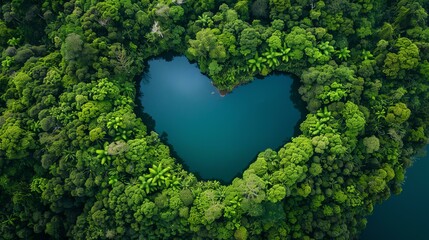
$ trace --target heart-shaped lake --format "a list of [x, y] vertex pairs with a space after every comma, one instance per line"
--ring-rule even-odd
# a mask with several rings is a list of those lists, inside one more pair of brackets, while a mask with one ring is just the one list
[[142, 81], [141, 88], [142, 95], [141, 99], [144, 111], [156, 121], [155, 130], [160, 134], [164, 132], [168, 135], [168, 142], [187, 166], [189, 171], [196, 173], [204, 179], [215, 179], [227, 182], [247, 168], [259, 152], [269, 148], [275, 149], [281, 146], [293, 136], [295, 127], [302, 115], [292, 101], [291, 94], [292, 78], [286, 75], [271, 75], [262, 80], [256, 80], [249, 84], [238, 87], [225, 96], [221, 96], [208, 78], [201, 73], [195, 64], [190, 64], [185, 57], [175, 57], [172, 61], [160, 60], [149, 60], [149, 70]]

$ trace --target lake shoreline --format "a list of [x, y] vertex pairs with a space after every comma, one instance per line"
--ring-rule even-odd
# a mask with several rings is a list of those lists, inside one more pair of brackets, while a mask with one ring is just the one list
[[[179, 57], [169, 62], [159, 59], [150, 62], [147, 74], [151, 80], [140, 84], [141, 105], [145, 113], [151, 116], [155, 130], [160, 134], [162, 141], [168, 145], [173, 151], [176, 159], [181, 159], [180, 163], [189, 171], [199, 175], [199, 180], [217, 180], [227, 184], [242, 173], [255, 160], [257, 155], [267, 149], [279, 149], [295, 135], [295, 127], [301, 119], [301, 112], [297, 107], [291, 94], [297, 90], [291, 88], [295, 82], [290, 75], [282, 74], [273, 74], [268, 76], [262, 81], [250, 81], [237, 84], [236, 87], [243, 86], [237, 90], [229, 97], [219, 101], [219, 97], [214, 98], [213, 94], [217, 91], [222, 98], [233, 91], [218, 90], [207, 76], [202, 74], [195, 64], [191, 64], [185, 57]], [[275, 109], [284, 109], [284, 111], [272, 111]]]

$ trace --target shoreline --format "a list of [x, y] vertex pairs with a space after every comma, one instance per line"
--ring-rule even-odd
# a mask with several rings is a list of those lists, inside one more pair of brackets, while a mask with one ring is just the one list
[[214, 88], [215, 88], [221, 97], [225, 97], [228, 94], [232, 93], [234, 89], [240, 86], [253, 82], [253, 80], [248, 82], [239, 83], [233, 86], [231, 90], [220, 90], [213, 82], [212, 80], [211, 83]]

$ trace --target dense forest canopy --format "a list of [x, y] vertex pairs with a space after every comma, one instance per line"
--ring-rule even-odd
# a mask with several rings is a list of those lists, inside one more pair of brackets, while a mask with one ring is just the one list
[[[68, 1], [2, 0], [0, 14], [0, 206], [0, 235], [4, 239], [264, 239], [353, 239], [358, 237], [375, 205], [400, 192], [406, 170], [412, 163], [412, 156], [427, 142], [429, 133], [429, 39], [428, 16], [429, 2], [425, 0], [253, 0], [72, 0]], [[301, 80], [299, 92], [307, 105], [308, 114], [300, 126], [301, 133], [277, 151], [269, 149], [262, 152], [242, 175], [226, 186], [214, 181], [202, 181], [184, 169], [171, 155], [169, 149], [154, 132], [148, 130], [136, 113], [136, 82], [149, 60], [167, 53], [185, 55], [210, 77], [219, 90], [230, 91], [236, 86], [250, 81], [256, 76], [265, 76], [275, 71], [295, 74]]]

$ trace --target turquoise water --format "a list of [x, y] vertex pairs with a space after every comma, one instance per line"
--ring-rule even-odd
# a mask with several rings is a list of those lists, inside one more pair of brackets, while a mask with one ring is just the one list
[[[367, 240], [425, 240], [429, 240], [429, 156], [426, 155], [425, 157], [416, 159], [413, 165], [407, 171], [402, 193], [397, 196], [393, 196], [388, 200], [380, 205], [376, 205], [373, 215], [369, 217], [367, 226], [360, 239]], [[429, 152], [429, 145], [425, 150]]]
[[190, 64], [185, 57], [175, 57], [172, 61], [160, 60], [150, 60], [148, 74], [142, 79], [141, 88], [143, 110], [155, 120], [155, 129], [159, 134], [166, 133], [168, 141], [189, 171], [196, 173], [203, 179], [215, 179], [227, 182], [243, 172], [255, 158], [258, 153], [268, 148], [276, 149], [281, 146], [293, 136], [295, 127], [301, 117], [301, 113], [294, 105], [291, 99], [291, 88], [294, 79], [286, 75], [271, 75], [262, 80], [256, 80], [249, 84], [238, 87], [231, 93], [222, 97], [206, 76], [202, 75], [195, 64]]

